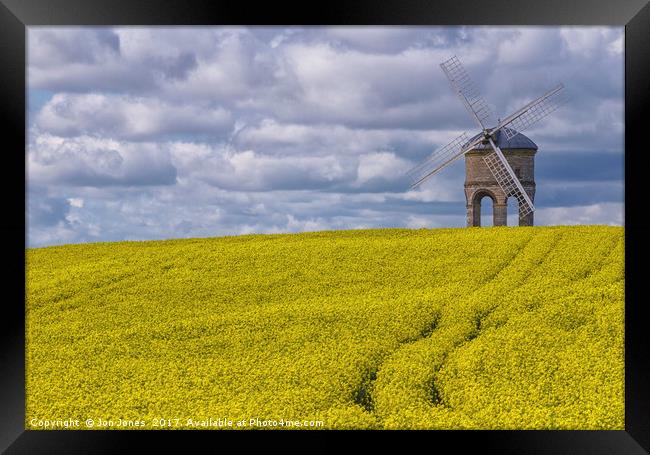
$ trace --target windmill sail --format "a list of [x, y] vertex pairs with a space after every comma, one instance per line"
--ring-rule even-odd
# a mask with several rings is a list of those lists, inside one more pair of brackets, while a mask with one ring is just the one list
[[465, 132], [449, 143], [435, 151], [426, 159], [407, 173], [411, 181], [411, 189], [415, 188], [427, 179], [457, 159], [470, 149], [480, 142], [480, 138], [468, 144], [469, 138]]
[[520, 132], [525, 130], [535, 123], [542, 119], [566, 103], [567, 99], [565, 95], [563, 84], [560, 84], [539, 98], [533, 101], [505, 119], [497, 127], [495, 131], [502, 129], [508, 140], [515, 136]]
[[457, 57], [454, 56], [440, 65], [443, 71], [447, 77], [468, 111], [477, 122], [481, 129], [486, 130], [485, 123], [489, 122], [492, 116], [491, 111], [485, 100], [481, 97], [477, 87], [473, 82]]
[[507, 197], [513, 196], [517, 199], [519, 208], [519, 214], [521, 218], [534, 211], [534, 207], [531, 200], [518, 179], [498, 146], [497, 146], [490, 137], [489, 141], [494, 151], [483, 157], [486, 164]]

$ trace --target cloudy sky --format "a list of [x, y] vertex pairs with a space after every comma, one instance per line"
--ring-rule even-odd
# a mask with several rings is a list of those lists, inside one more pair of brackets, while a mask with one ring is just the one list
[[562, 28], [429, 27], [189, 28], [80, 28], [28, 27], [28, 81], [27, 222], [29, 247], [70, 243], [384, 227], [452, 227], [465, 225], [462, 159], [416, 190], [409, 191], [405, 171], [464, 131], [473, 136], [477, 130], [445, 78], [438, 64], [455, 54], [462, 60], [495, 114], [501, 118], [563, 81], [572, 101], [525, 133], [540, 147], [536, 159], [536, 224], [623, 224], [623, 202], [623, 28], [592, 27]]

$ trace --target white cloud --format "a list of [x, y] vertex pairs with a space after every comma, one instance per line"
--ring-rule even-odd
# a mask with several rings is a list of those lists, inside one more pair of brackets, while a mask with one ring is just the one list
[[448, 202], [449, 201], [459, 201], [464, 200], [464, 194], [462, 184], [462, 178], [454, 180], [442, 177], [435, 179], [431, 179], [422, 184], [416, 189], [404, 193], [402, 197], [405, 201], [413, 201], [425, 203], [440, 201]]
[[198, 178], [212, 185], [225, 189], [251, 191], [260, 191], [278, 189], [325, 188], [351, 181], [354, 177], [355, 167], [343, 158], [332, 155], [324, 156], [283, 156], [265, 155], [249, 150], [239, 152], [228, 149], [178, 143], [171, 146], [172, 153], [178, 165], [182, 179]]
[[560, 31], [560, 36], [563, 40], [566, 48], [573, 55], [583, 57], [592, 57], [597, 55], [601, 55], [604, 50], [617, 54], [622, 52], [622, 44], [623, 34], [616, 29], [600, 27], [573, 27], [569, 28], [562, 28]]
[[621, 203], [599, 203], [584, 206], [564, 207], [556, 207], [542, 208], [536, 211], [535, 216], [536, 222], [541, 224], [558, 225], [593, 224], [624, 225], [624, 205]]
[[82, 208], [83, 208], [84, 204], [84, 199], [82, 198], [68, 198], [68, 201], [71, 207]]
[[319, 124], [315, 125], [307, 125], [281, 122], [271, 119], [265, 119], [257, 124], [247, 125], [236, 134], [234, 140], [235, 145], [241, 148], [250, 148], [262, 150], [268, 153], [289, 154], [317, 156], [325, 154], [360, 155], [371, 152], [389, 151], [415, 161], [421, 159], [435, 148], [448, 142], [451, 138], [459, 135], [460, 131], [436, 129], [434, 123], [431, 130], [413, 130], [397, 128], [381, 129], [354, 128], [342, 125]]
[[395, 180], [403, 176], [413, 165], [409, 162], [396, 156], [393, 152], [378, 152], [374, 153], [364, 154], [359, 157], [359, 163], [357, 173], [357, 184], [363, 184], [373, 179]]
[[532, 27], [523, 29], [514, 29], [511, 35], [500, 42], [498, 50], [498, 60], [499, 64], [509, 66], [524, 66], [529, 68], [534, 66], [543, 64], [547, 62], [556, 60], [561, 49], [560, 45], [562, 41], [561, 37], [557, 33], [557, 29], [545, 27]]
[[418, 44], [425, 38], [420, 29], [409, 27], [332, 27], [324, 30], [326, 36], [333, 39], [334, 42], [339, 42], [359, 50], [374, 53], [395, 53], [403, 51]]

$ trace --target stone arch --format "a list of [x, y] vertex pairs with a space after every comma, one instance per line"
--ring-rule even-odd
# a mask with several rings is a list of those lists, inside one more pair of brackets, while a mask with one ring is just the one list
[[488, 197], [492, 200], [493, 214], [493, 226], [505, 226], [507, 223], [507, 206], [504, 200], [503, 202], [492, 190], [482, 188], [477, 190], [473, 194], [468, 208], [471, 212], [472, 227], [481, 227], [481, 202], [483, 198]]

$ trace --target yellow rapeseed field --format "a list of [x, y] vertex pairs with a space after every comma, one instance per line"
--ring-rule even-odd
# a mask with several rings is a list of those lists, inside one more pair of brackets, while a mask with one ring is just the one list
[[138, 242], [98, 243], [27, 250], [26, 428], [52, 428], [64, 422], [80, 421], [80, 428], [306, 428], [624, 429], [624, 229], [618, 226], [551, 227], [410, 230], [387, 229]]

